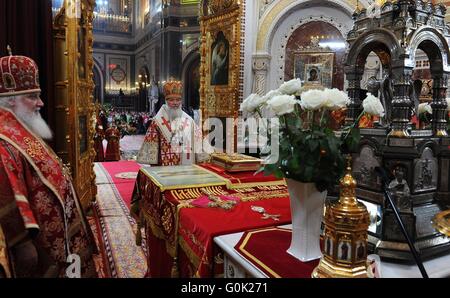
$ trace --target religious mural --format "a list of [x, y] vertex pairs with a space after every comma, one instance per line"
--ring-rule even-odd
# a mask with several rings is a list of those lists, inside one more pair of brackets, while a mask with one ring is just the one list
[[216, 39], [211, 47], [211, 54], [212, 52], [211, 59], [211, 85], [227, 85], [228, 83], [229, 47], [229, 43], [221, 30], [217, 35]]

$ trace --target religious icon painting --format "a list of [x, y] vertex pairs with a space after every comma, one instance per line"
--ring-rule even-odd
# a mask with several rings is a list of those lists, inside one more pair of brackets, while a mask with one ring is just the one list
[[334, 59], [334, 52], [322, 52], [300, 51], [295, 55], [294, 60], [294, 77], [300, 79], [306, 86], [311, 85], [316, 86], [318, 85], [325, 88], [332, 88], [333, 75]]
[[344, 240], [343, 240], [339, 242], [338, 251], [338, 259], [344, 261], [351, 261], [351, 245], [350, 241]]
[[211, 85], [228, 85], [229, 55], [230, 50], [229, 47], [229, 42], [222, 31], [218, 31], [216, 38], [211, 47], [211, 67], [210, 71], [211, 79]]
[[325, 253], [330, 256], [334, 255], [333, 254], [333, 247], [334, 245], [333, 240], [329, 235], [326, 237], [325, 244]]
[[366, 258], [366, 244], [361, 240], [356, 242], [356, 259], [358, 260], [362, 260]]
[[308, 64], [306, 65], [305, 76], [307, 81], [313, 83], [320, 83], [321, 81], [321, 71], [322, 65], [320, 64]]

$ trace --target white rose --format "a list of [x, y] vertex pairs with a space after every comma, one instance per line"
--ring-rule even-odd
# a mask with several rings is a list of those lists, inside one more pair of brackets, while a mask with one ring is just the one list
[[299, 101], [295, 99], [295, 96], [291, 95], [277, 95], [279, 96], [275, 96], [267, 102], [267, 106], [278, 116], [280, 116], [288, 113], [292, 113], [294, 110], [295, 105], [299, 103]]
[[349, 99], [347, 94], [343, 91], [342, 91], [335, 88], [331, 89], [326, 89], [322, 92], [324, 92], [324, 96], [326, 99], [325, 107], [330, 110], [338, 110], [342, 108], [344, 108], [348, 105], [350, 100]]
[[447, 106], [447, 111], [450, 111], [450, 98], [446, 98]]
[[250, 94], [242, 103], [240, 109], [241, 111], [249, 113], [254, 113], [256, 109], [260, 107], [264, 102], [264, 98], [261, 97], [257, 94]]
[[302, 109], [307, 110], [316, 110], [320, 109], [326, 105], [327, 100], [324, 91], [316, 89], [312, 89], [302, 93], [300, 105], [301, 105]]
[[263, 96], [263, 102], [265, 103], [269, 100], [273, 98], [275, 96], [281, 95], [284, 93], [281, 93], [277, 88], [276, 90], [272, 90], [267, 93], [267, 94]]
[[368, 93], [362, 104], [363, 106], [364, 112], [368, 113], [369, 114], [382, 117], [383, 115], [384, 117], [384, 108], [382, 104], [378, 98], [374, 96], [370, 93]]
[[282, 94], [293, 95], [294, 95], [300, 92], [301, 90], [301, 83], [300, 79], [292, 79], [291, 81], [285, 82], [279, 87], [278, 91], [282, 93]]
[[433, 114], [432, 113], [432, 109], [431, 105], [430, 105], [427, 103], [421, 103], [420, 105], [419, 103], [418, 109], [418, 113], [419, 115], [425, 113]]

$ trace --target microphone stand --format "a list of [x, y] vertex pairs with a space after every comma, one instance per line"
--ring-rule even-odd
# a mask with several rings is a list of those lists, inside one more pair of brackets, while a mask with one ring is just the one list
[[396, 218], [398, 222], [402, 232], [405, 237], [418, 267], [421, 273], [423, 278], [429, 278], [429, 277], [423, 265], [423, 263], [414, 246], [407, 232], [396, 206], [393, 201], [391, 196], [388, 190], [387, 176], [384, 169], [376, 166], [375, 171], [379, 175], [383, 182], [383, 189], [384, 193], [388, 200], [392, 208]]

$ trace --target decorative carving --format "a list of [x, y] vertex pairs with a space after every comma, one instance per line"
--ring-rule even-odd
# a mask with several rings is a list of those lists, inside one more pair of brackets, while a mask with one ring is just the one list
[[265, 84], [268, 68], [269, 70], [270, 56], [268, 55], [257, 55], [253, 56], [253, 61], [252, 66], [253, 64], [254, 79], [253, 83], [252, 92], [261, 95], [261, 96], [265, 94], [266, 90], [266, 84]]
[[[240, 67], [241, 63], [241, 22], [243, 6], [240, 2], [235, 5], [235, 1], [228, 0], [210, 1], [208, 5], [210, 12], [200, 18], [201, 36], [201, 47], [200, 51], [201, 55], [200, 76], [200, 108], [202, 112], [202, 123], [210, 117], [237, 118], [238, 112], [239, 93], [241, 80], [241, 71]], [[233, 144], [235, 135], [232, 135], [233, 140], [226, 139], [226, 146]], [[225, 63], [222, 68], [222, 62]]]
[[218, 14], [227, 9], [231, 7], [234, 1], [235, 0], [210, 0], [208, 6], [211, 14]]
[[375, 172], [375, 168], [380, 166], [380, 161], [375, 155], [375, 151], [372, 147], [368, 145], [364, 145], [361, 149], [359, 156], [355, 158], [353, 167], [354, 171], [354, 175], [357, 181], [359, 186], [365, 187], [376, 190], [381, 189], [381, 185], [380, 181]]
[[431, 148], [426, 148], [423, 152], [420, 159], [415, 160], [414, 171], [414, 192], [418, 192], [423, 191], [436, 189], [437, 185], [437, 178], [438, 174], [437, 159], [433, 157], [433, 152]]
[[81, 0], [77, 2], [76, 14], [73, 14], [71, 4], [66, 1], [55, 17], [53, 23], [55, 50], [54, 60], [55, 70], [55, 91], [57, 95], [54, 113], [56, 122], [62, 124], [55, 128], [55, 151], [60, 156], [64, 163], [69, 165], [74, 179], [74, 185], [84, 209], [89, 207], [91, 201], [95, 199], [96, 194], [95, 175], [93, 168], [93, 163], [96, 153], [94, 147], [95, 126], [88, 124], [88, 119], [92, 119], [95, 112], [95, 107], [93, 101], [93, 91], [94, 87], [93, 76], [93, 67], [94, 63], [92, 54], [93, 50], [93, 8], [96, 2], [92, 0]]
[[401, 211], [411, 211], [411, 206], [410, 189], [408, 184], [405, 178], [406, 173], [404, 167], [399, 166], [394, 169], [394, 178], [389, 184], [388, 189], [392, 197], [397, 208]]
[[[395, 178], [391, 177], [390, 192], [397, 206], [404, 225], [410, 234], [413, 245], [420, 248], [418, 252], [422, 258], [429, 258], [450, 250], [450, 240], [435, 232], [430, 223], [433, 216], [440, 211], [449, 195], [448, 182], [449, 172], [448, 153], [448, 140], [446, 129], [446, 95], [450, 66], [448, 41], [450, 37], [444, 23], [445, 19], [441, 14], [441, 7], [433, 2], [398, 0], [384, 4], [380, 19], [371, 19], [358, 12], [354, 14], [355, 24], [347, 39], [350, 47], [348, 51], [345, 72], [350, 84], [348, 91], [351, 102], [348, 108], [347, 120], [353, 120], [359, 115], [364, 94], [361, 90], [360, 85], [367, 54], [374, 51], [380, 59], [383, 70], [388, 70], [383, 76], [392, 92], [392, 101], [385, 104], [386, 109], [387, 119], [386, 127], [373, 128], [380, 134], [369, 133], [361, 129], [362, 144], [371, 143], [380, 153], [380, 161], [383, 168], [391, 170], [400, 166], [400, 172], [394, 170]], [[380, 204], [381, 224], [381, 231], [371, 235], [370, 241], [376, 254], [391, 259], [413, 261], [412, 256], [392, 210], [386, 200]], [[433, 81], [432, 104], [433, 112], [432, 127], [433, 131], [414, 129], [412, 125], [412, 111], [417, 109], [421, 86], [419, 82], [412, 84], [412, 72], [418, 61], [423, 58], [418, 50], [425, 52], [430, 63], [430, 70]], [[380, 203], [378, 197], [383, 195], [381, 189], [362, 187], [357, 191], [361, 197], [368, 201]], [[364, 182], [364, 172], [369, 173], [364, 167], [365, 159], [361, 146], [359, 177]], [[413, 77], [417, 81], [422, 77]]]

